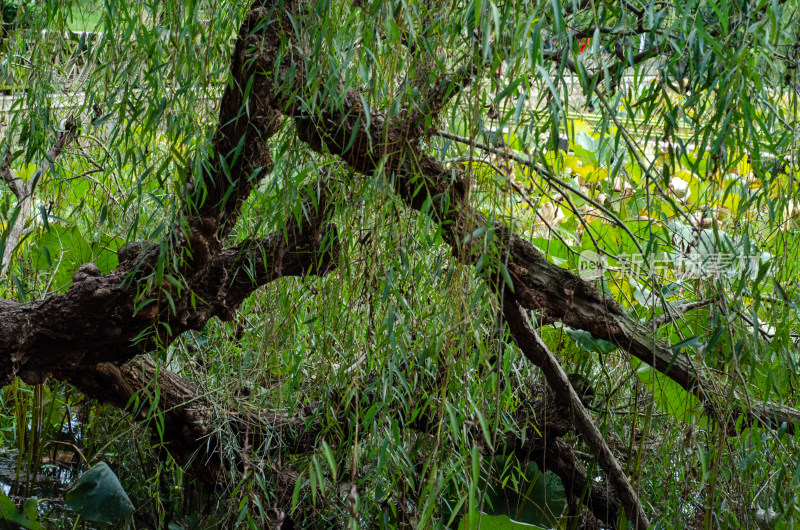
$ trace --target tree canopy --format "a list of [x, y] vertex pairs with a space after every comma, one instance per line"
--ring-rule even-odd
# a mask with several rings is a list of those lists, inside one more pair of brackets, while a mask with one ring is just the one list
[[78, 478], [69, 493], [55, 492], [80, 516], [97, 522], [130, 519], [136, 527], [417, 528], [790, 527], [800, 521], [798, 438], [798, 238], [798, 4], [757, 0], [446, 1], [382, 0], [131, 1], [51, 0], [3, 7], [0, 138], [0, 377], [4, 386], [0, 432], [28, 477], [0, 500], [1, 518], [26, 527], [74, 524], [51, 500], [12, 505], [30, 495], [40, 473], [63, 464], [65, 446], [72, 448]]

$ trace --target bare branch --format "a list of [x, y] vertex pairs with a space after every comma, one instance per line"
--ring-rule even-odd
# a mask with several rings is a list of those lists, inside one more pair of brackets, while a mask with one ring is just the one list
[[695, 302], [684, 304], [673, 309], [669, 312], [653, 319], [650, 323], [646, 324], [646, 328], [656, 329], [679, 318], [687, 312], [696, 309], [706, 306], [716, 301], [718, 298], [711, 298]]
[[514, 340], [528, 359], [541, 368], [549, 386], [553, 389], [557, 400], [572, 413], [572, 418], [579, 433], [590, 448], [613, 485], [620, 497], [627, 516], [637, 529], [646, 529], [650, 524], [635, 492], [613, 454], [605, 442], [602, 435], [593, 422], [559, 362], [530, 325], [527, 319], [520, 309], [511, 293], [506, 292], [501, 294], [503, 298], [503, 310], [504, 316], [509, 325]]

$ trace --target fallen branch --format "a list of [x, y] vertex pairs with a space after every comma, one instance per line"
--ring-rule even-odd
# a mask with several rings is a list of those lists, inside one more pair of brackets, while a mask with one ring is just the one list
[[532, 363], [540, 367], [548, 384], [554, 391], [555, 398], [570, 412], [576, 428], [609, 478], [620, 499], [629, 520], [633, 523], [635, 528], [645, 529], [649, 526], [649, 522], [636, 494], [613, 454], [605, 442], [599, 430], [593, 422], [559, 362], [532, 327], [510, 293], [503, 293], [503, 314], [509, 326], [512, 337], [523, 353]]

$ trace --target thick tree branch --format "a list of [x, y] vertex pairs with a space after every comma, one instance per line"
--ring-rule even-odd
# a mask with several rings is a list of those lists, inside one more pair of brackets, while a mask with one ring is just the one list
[[[580, 458], [571, 445], [562, 439], [565, 434], [576, 431], [572, 409], [559, 403], [552, 388], [547, 387], [540, 392], [528, 409], [528, 417], [517, 417], [516, 422], [520, 425], [532, 425], [535, 434], [531, 436], [510, 438], [506, 444], [506, 449], [511, 451], [522, 464], [530, 460], [535, 461], [540, 469], [554, 472], [561, 480], [572, 508], [576, 508], [581, 499], [597, 519], [614, 527], [622, 508], [619, 496], [609, 482], [598, 483], [590, 476]], [[527, 408], [526, 402], [519, 409]]]
[[195, 277], [191, 285], [181, 290], [171, 284], [160, 286], [148, 303], [137, 292], [137, 284], [145, 285], [159, 254], [157, 245], [133, 255], [123, 248], [118, 269], [102, 276], [94, 264], [85, 264], [76, 271], [72, 285], [67, 292], [26, 304], [5, 300], [0, 301], [0, 373], [6, 385], [17, 375], [29, 383], [39, 383], [50, 377], [67, 379], [70, 374], [102, 362], [123, 363], [135, 356], [168, 344], [184, 331], [201, 329], [213, 316], [229, 321], [244, 298], [259, 286], [280, 277], [322, 273], [335, 266], [339, 247], [335, 227], [327, 223], [327, 209], [323, 203], [318, 210], [306, 208], [310, 215], [299, 226], [292, 221], [286, 228], [266, 237], [249, 241], [220, 253]]
[[[272, 161], [266, 142], [281, 126], [282, 118], [265, 91], [249, 91], [248, 87], [258, 73], [250, 58], [256, 51], [277, 55], [282, 43], [273, 34], [265, 35], [260, 25], [265, 18], [271, 17], [272, 13], [259, 7], [257, 1], [241, 25], [231, 58], [230, 79], [221, 97], [218, 125], [212, 141], [213, 155], [205, 164], [197, 182], [190, 178], [187, 182], [191, 197], [187, 204], [187, 214], [191, 231], [192, 254], [198, 253], [197, 247], [211, 254], [219, 251], [225, 238], [235, 224], [242, 202], [248, 197], [253, 186], [271, 169]], [[261, 76], [260, 83], [271, 86], [271, 76]], [[286, 22], [279, 16], [278, 25]]]
[[[330, 153], [340, 156], [356, 170], [370, 174], [380, 166], [389, 174], [394, 175], [396, 191], [414, 208], [421, 209], [430, 196], [434, 205], [433, 209], [445, 231], [445, 236], [456, 252], [470, 261], [476, 260], [486, 249], [470, 237], [473, 226], [484, 226], [488, 224], [484, 216], [470, 208], [467, 202], [463, 175], [445, 170], [438, 161], [415, 148], [408, 140], [406, 131], [388, 126], [385, 120], [367, 119], [361, 98], [351, 89], [337, 106], [330, 106], [320, 114], [315, 116], [297, 112], [295, 118], [299, 136], [313, 148], [322, 151], [323, 144]], [[578, 421], [578, 428], [595, 450], [601, 464], [621, 493], [626, 511], [630, 519], [645, 528], [647, 519], [634, 493], [596, 428], [588, 417], [570, 384], [566, 382], [567, 393], [559, 395], [574, 409], [581, 408], [585, 421]], [[593, 306], [587, 312], [592, 319], [603, 313], [605, 302], [592, 290], [585, 292]], [[558, 390], [563, 390], [557, 377], [560, 367], [545, 371], [549, 383]], [[502, 244], [509, 240], [504, 225], [494, 225]], [[529, 243], [515, 238], [514, 242], [528, 246], [533, 257], [540, 257]], [[554, 361], [549, 363], [544, 355], [537, 364], [552, 368]], [[566, 292], [558, 292], [557, 299], [574, 298]], [[566, 289], [569, 284], [560, 283], [557, 288]], [[270, 27], [277, 35], [281, 27]], [[539, 287], [537, 277], [534, 285]], [[543, 302], [534, 297], [532, 301]]]
[[[18, 375], [30, 383], [41, 383], [48, 377], [68, 376], [77, 370], [104, 362], [123, 363], [136, 355], [170, 343], [184, 330], [201, 328], [213, 316], [229, 320], [244, 297], [259, 285], [281, 276], [325, 272], [335, 263], [338, 247], [335, 228], [327, 223], [328, 208], [323, 192], [317, 208], [303, 208], [309, 215], [298, 224], [291, 220], [279, 233], [223, 251], [223, 242], [238, 217], [240, 205], [271, 164], [265, 141], [278, 130], [282, 116], [271, 107], [271, 76], [259, 76], [258, 90], [250, 91], [245, 101], [246, 88], [257, 72], [251, 57], [260, 52], [276, 55], [281, 47], [280, 38], [273, 33], [265, 36], [261, 22], [272, 17], [272, 12], [256, 4], [243, 22], [231, 62], [231, 82], [222, 98], [219, 122], [210, 157], [200, 183], [187, 198], [184, 214], [188, 220], [188, 231], [177, 227], [162, 243], [133, 244], [119, 251], [120, 264], [116, 270], [104, 275], [91, 263], [82, 265], [75, 273], [69, 291], [27, 304], [0, 300], [0, 379], [5, 385]], [[177, 271], [170, 271], [183, 282], [155, 281], [155, 266], [160, 259], [173, 264], [176, 252], [182, 260]], [[60, 139], [50, 158], [56, 156], [65, 143]], [[287, 18], [283, 12], [278, 25]], [[193, 186], [190, 176], [186, 185]]]
[[620, 498], [628, 519], [634, 524], [634, 528], [645, 529], [649, 526], [649, 522], [636, 494], [615, 457], [605, 442], [602, 435], [593, 422], [559, 362], [531, 326], [512, 295], [505, 293], [503, 302], [505, 318], [509, 325], [512, 337], [527, 358], [534, 364], [540, 367], [549, 385], [554, 391], [556, 399], [571, 413], [576, 429], [590, 448], [604, 471], [608, 474], [609, 478]]
[[[526, 279], [522, 278], [522, 286], [527, 300], [523, 307], [541, 312], [544, 308], [545, 324], [561, 320], [571, 327], [588, 331], [594, 336], [613, 343], [662, 372], [701, 400], [709, 414], [721, 421], [715, 412], [716, 404], [709, 393], [713, 382], [696, 369], [685, 354], [674, 352], [651, 338], [657, 328], [652, 323], [640, 324], [626, 316], [614, 301], [606, 299], [606, 308], [592, 301], [586, 308], [586, 297], [580, 293], [596, 292], [592, 286], [568, 271], [550, 263], [526, 242], [512, 236], [512, 246], [511, 255], [519, 258], [517, 263], [528, 263], [524, 269], [534, 271], [529, 280], [537, 285], [531, 292]], [[757, 423], [773, 428], [785, 423], [791, 433], [800, 422], [800, 412], [793, 408], [766, 402], [753, 404], [745, 413], [746, 425]], [[542, 168], [516, 154], [507, 152], [472, 141], [473, 146], [531, 168], [563, 189], [581, 193], [566, 183], [550, 175]], [[614, 214], [589, 197], [582, 197], [604, 212], [625, 231], [629, 230]], [[439, 130], [438, 135], [457, 141], [468, 143], [468, 139]], [[513, 265], [508, 270], [513, 273], [520, 270]], [[574, 286], [578, 287], [579, 298], [575, 298]], [[559, 290], [558, 286], [565, 286], [565, 290]], [[602, 316], [594, 319], [593, 314]], [[536, 276], [542, 276], [537, 283]]]
[[[426, 211], [443, 226], [445, 238], [457, 254], [472, 262], [487, 254], [489, 264], [494, 264], [485, 275], [500, 278], [499, 264], [508, 262], [507, 270], [512, 281], [516, 300], [524, 308], [538, 312], [544, 323], [562, 322], [572, 328], [588, 331], [595, 337], [609, 341], [662, 372], [704, 402], [709, 413], [714, 414], [715, 406], [710, 392], [713, 386], [709, 377], [696, 369], [686, 353], [675, 352], [652, 339], [649, 330], [626, 315], [615, 301], [601, 296], [594, 287], [571, 272], [548, 262], [530, 242], [513, 234], [501, 223], [490, 223], [482, 213], [472, 208], [466, 199], [466, 174], [459, 168], [447, 170], [437, 160], [405, 141], [404, 133], [395, 129], [383, 130], [384, 122], [375, 119], [366, 130], [361, 99], [353, 90], [345, 95], [340, 108], [330, 108], [313, 118], [298, 112], [295, 118], [299, 136], [315, 150], [339, 156], [355, 169], [369, 175], [380, 168], [392, 177], [396, 191], [411, 208]], [[800, 412], [766, 403], [753, 408], [744, 415], [770, 427], [785, 423], [791, 432], [800, 421]], [[484, 238], [474, 240], [471, 235], [477, 227], [488, 227], [493, 241], [487, 245]]]
[[[401, 120], [395, 125], [398, 129], [406, 131], [408, 141], [413, 142], [426, 136], [436, 129], [440, 115], [449, 102], [453, 99], [469, 84], [480, 69], [474, 61], [469, 61], [452, 74], [441, 76], [433, 82], [423, 86], [418, 86], [419, 92], [423, 95], [417, 103], [412, 105], [408, 111], [408, 115]], [[427, 76], [422, 80], [427, 82]]]
[[[127, 364], [102, 363], [87, 370], [79, 370], [69, 375], [69, 381], [87, 396], [128, 411], [138, 421], [152, 421], [152, 410], [158, 410], [163, 421], [160, 432], [161, 439], [170, 455], [192, 475], [212, 485], [219, 485], [226, 475], [225, 471], [230, 464], [221, 451], [221, 431], [225, 423], [237, 440], [239, 448], [249, 447], [257, 448], [270, 439], [271, 435], [277, 433], [281, 441], [280, 445], [294, 454], [311, 451], [321, 426], [319, 422], [308, 422], [309, 414], [303, 411], [292, 415], [280, 412], [248, 412], [240, 409], [226, 410], [214, 405], [198, 387], [166, 369], [159, 369], [147, 356], [140, 356]], [[243, 459], [239, 454], [238, 466], [243, 466]]]

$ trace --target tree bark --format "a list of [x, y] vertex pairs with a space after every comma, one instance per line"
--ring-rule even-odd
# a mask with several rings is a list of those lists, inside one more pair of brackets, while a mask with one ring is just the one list
[[[218, 473], [222, 460], [209, 435], [214, 413], [209, 403], [198, 399], [195, 388], [166, 371], [156, 375], [154, 365], [143, 359], [125, 366], [132, 357], [172, 343], [183, 331], [201, 329], [213, 316], [229, 321], [244, 298], [260, 285], [286, 275], [322, 274], [335, 267], [339, 248], [336, 229], [328, 222], [324, 186], [319, 187], [320, 203], [300, 224], [290, 221], [282, 231], [225, 249], [226, 239], [238, 218], [241, 204], [273, 164], [266, 141], [280, 129], [283, 115], [293, 119], [298, 137], [319, 153], [338, 157], [358, 172], [369, 176], [383, 171], [407, 206], [431, 216], [440, 226], [455, 256], [475, 266], [501, 300], [515, 341], [530, 360], [542, 368], [558, 399], [578, 419], [577, 426], [610, 478], [629, 518], [642, 527], [647, 521], [637, 497], [556, 361], [532, 329], [525, 329], [526, 311], [535, 311], [543, 323], [561, 323], [617, 345], [658, 370], [701, 399], [714, 416], [713, 377], [695, 368], [686, 353], [676, 353], [653, 339], [611, 299], [605, 298], [591, 285], [570, 272], [548, 262], [529, 241], [515, 235], [505, 224], [491, 221], [469, 203], [469, 176], [463, 169], [446, 167], [420, 146], [427, 130], [419, 125], [442, 110], [452, 81], [437, 83], [422, 108], [393, 116], [364, 106], [364, 99], [355, 89], [318, 102], [316, 110], [302, 107], [307, 84], [301, 47], [291, 45], [300, 0], [281, 2], [257, 1], [241, 26], [231, 61], [231, 81], [222, 96], [212, 152], [201, 174], [185, 176], [182, 219], [163, 241], [131, 244], [119, 251], [119, 268], [104, 276], [93, 263], [79, 267], [67, 292], [26, 304], [0, 299], [0, 383], [7, 384], [17, 375], [32, 385], [54, 376], [76, 385], [89, 395], [125, 407], [133, 395], [148, 396], [146, 389], [156, 384], [166, 393], [161, 404], [169, 427], [164, 434], [178, 460], [192, 466], [191, 456], [201, 450], [208, 458], [204, 470]], [[770, 426], [785, 422], [792, 433], [800, 419], [798, 411], [764, 402], [744, 411], [745, 418]], [[180, 284], [155, 279], [158, 260], [180, 263], [174, 273]], [[236, 425], [256, 425], [265, 418], [244, 415], [236, 417]], [[267, 418], [297, 427], [297, 418]], [[463, 83], [474, 69], [466, 66], [457, 83]]]
[[[153, 425], [151, 430], [176, 462], [185, 467], [187, 472], [211, 485], [223, 485], [223, 481], [230, 476], [226, 471], [233, 461], [241, 471], [247, 457], [241, 448], [260, 448], [269, 435], [277, 433], [283, 447], [293, 454], [311, 451], [322, 424], [308, 421], [311, 411], [292, 414], [277, 412], [249, 412], [239, 409], [229, 410], [223, 409], [206, 399], [197, 387], [169, 370], [159, 368], [146, 356], [138, 356], [128, 364], [101, 363], [71, 378], [71, 383], [87, 396], [130, 412], [137, 421], [162, 422], [158, 429]], [[231, 461], [223, 455], [220, 446], [222, 439], [220, 435], [227, 427], [233, 434], [225, 443], [238, 442], [237, 459]]]
[[[337, 105], [330, 101], [321, 113], [311, 116], [297, 109], [286, 109], [295, 119], [299, 137], [317, 152], [338, 156], [359, 172], [370, 175], [379, 169], [391, 177], [396, 191], [409, 207], [424, 212], [438, 222], [455, 255], [475, 264], [481, 263], [483, 276], [497, 286], [503, 282], [505, 268], [511, 281], [511, 294], [522, 309], [535, 311], [543, 324], [560, 322], [572, 328], [587, 331], [597, 338], [613, 343], [664, 374], [703, 402], [709, 415], [715, 416], [717, 407], [713, 399], [714, 379], [694, 366], [685, 352], [676, 353], [648, 335], [648, 331], [626, 314], [615, 301], [600, 295], [594, 286], [569, 271], [551, 263], [528, 241], [515, 235], [503, 222], [492, 222], [469, 204], [467, 175], [461, 168], [447, 168], [405, 137], [402, 121], [393, 121], [371, 108], [369, 120], [358, 93], [351, 89]], [[800, 420], [800, 411], [766, 402], [756, 403], [749, 409], [743, 407], [746, 420], [772, 427], [785, 423], [789, 432], [793, 432]], [[487, 228], [481, 238], [471, 237], [477, 228]]]
[[[241, 25], [231, 61], [231, 80], [222, 97], [213, 151], [196, 183], [191, 175], [186, 176], [183, 218], [161, 242], [136, 242], [119, 250], [119, 267], [105, 275], [92, 263], [84, 264], [74, 273], [72, 286], [65, 292], [26, 304], [0, 299], [0, 384], [9, 384], [17, 375], [29, 384], [43, 383], [49, 376], [69, 381], [82, 371], [101, 363], [123, 364], [137, 355], [168, 345], [184, 331], [201, 329], [213, 316], [229, 321], [244, 298], [257, 287], [284, 275], [323, 274], [335, 266], [339, 248], [337, 231], [327, 220], [329, 210], [324, 183], [311, 192], [316, 195], [304, 209], [308, 216], [298, 223], [290, 219], [283, 229], [267, 237], [247, 241], [223, 250], [225, 239], [238, 218], [240, 206], [253, 187], [269, 171], [272, 163], [266, 143], [283, 122], [264, 89], [271, 86], [268, 76], [259, 76], [258, 90], [250, 92], [245, 111], [244, 92], [251, 78], [256, 77], [256, 65], [250, 60], [254, 39], [265, 46], [262, 50], [275, 54], [281, 45], [278, 36], [255, 30], [266, 12], [256, 3]], [[177, 269], [164, 272], [179, 281], [155, 280], [158, 261], [178, 264]]]
[[123, 364], [135, 356], [168, 345], [186, 330], [201, 330], [212, 317], [230, 321], [244, 299], [259, 286], [283, 276], [322, 274], [335, 267], [339, 248], [336, 229], [326, 221], [327, 209], [322, 205], [322, 210], [306, 209], [311, 216], [298, 225], [292, 221], [285, 229], [263, 238], [247, 242], [220, 252], [205, 266], [202, 274], [195, 274], [191, 285], [179, 292], [174, 286], [158, 286], [171, 294], [171, 301], [157, 290], [150, 297], [141, 297], [137, 288], [146, 281], [161, 251], [155, 245], [143, 250], [126, 248], [120, 252], [120, 267], [105, 276], [92, 264], [84, 264], [75, 273], [72, 286], [64, 293], [26, 304], [0, 299], [0, 375], [6, 385], [17, 375], [29, 384], [43, 383], [49, 376], [72, 382], [75, 376], [95, 365], [106, 362]]

